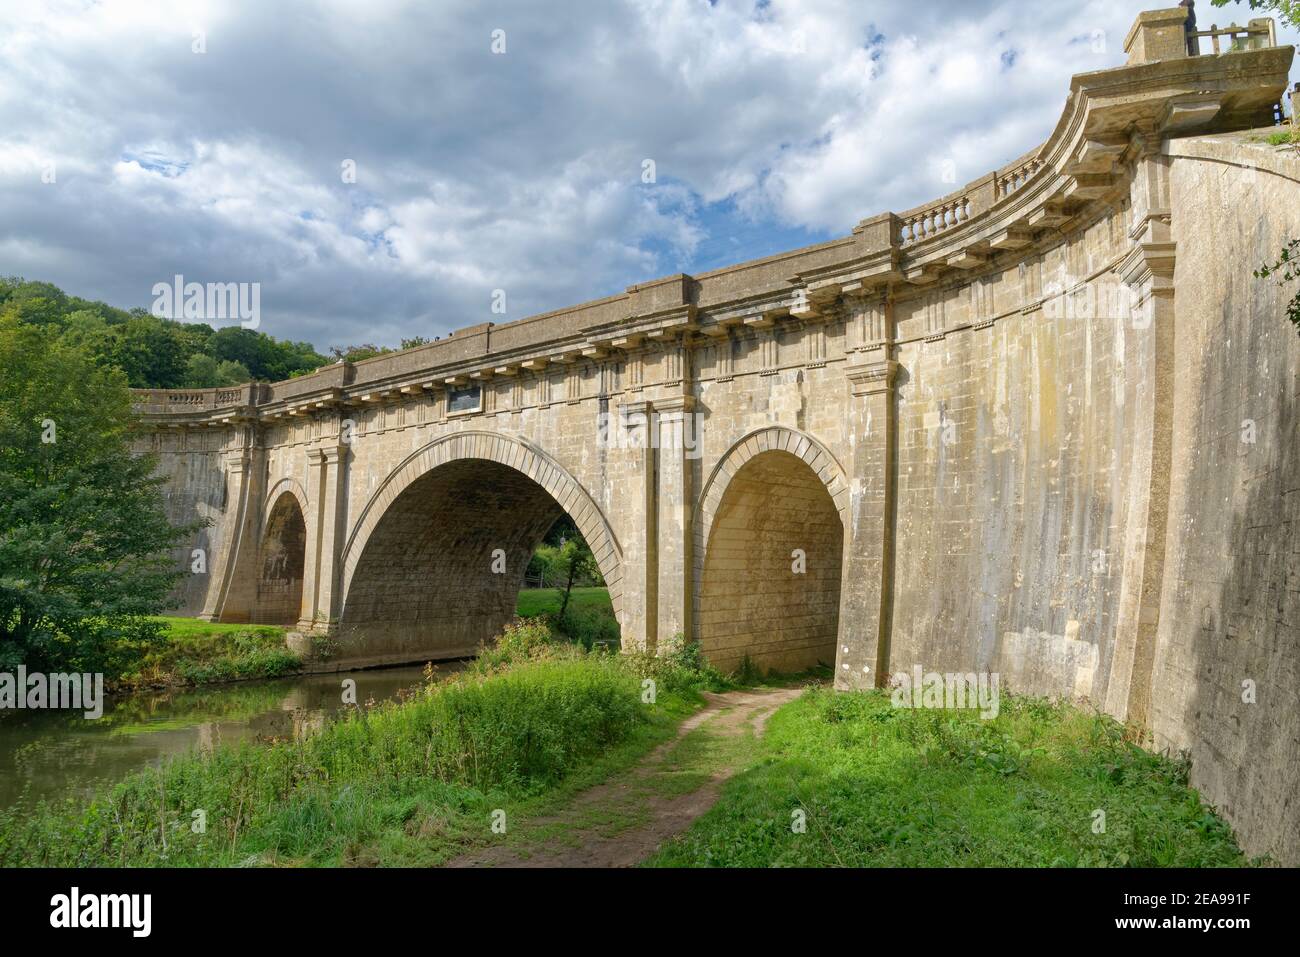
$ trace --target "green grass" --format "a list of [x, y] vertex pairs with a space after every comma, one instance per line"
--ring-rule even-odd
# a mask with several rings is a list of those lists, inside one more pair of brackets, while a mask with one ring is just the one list
[[209, 623], [189, 618], [155, 618], [168, 626], [166, 641], [150, 650], [132, 672], [121, 676], [112, 684], [119, 689], [169, 685], [192, 685], [257, 678], [275, 678], [297, 671], [302, 665], [301, 659], [286, 648], [284, 642], [285, 629], [277, 626]]
[[563, 593], [554, 588], [521, 590], [517, 601], [517, 614], [522, 618], [545, 617], [556, 631], [589, 650], [597, 646], [612, 650], [620, 648], [620, 631], [606, 587], [584, 587], [573, 589], [565, 615], [559, 616]]
[[1267, 133], [1256, 132], [1246, 137], [1250, 141], [1256, 143], [1265, 143], [1272, 146], [1300, 145], [1300, 130], [1291, 125], [1279, 128]]
[[252, 625], [245, 623], [223, 623], [209, 622], [194, 618], [163, 616], [154, 616], [150, 620], [160, 622], [168, 626], [169, 633], [172, 638], [204, 638], [213, 636], [237, 634], [250, 631], [266, 634], [273, 634], [282, 637], [288, 629], [280, 626], [264, 625]]
[[[535, 620], [514, 625], [466, 672], [400, 701], [358, 711], [304, 740], [226, 747], [133, 775], [85, 804], [72, 801], [0, 817], [0, 866], [434, 865], [504, 838], [489, 829], [493, 812], [504, 811], [510, 842], [577, 841], [583, 832], [615, 833], [643, 822], [644, 807], [635, 793], [625, 805], [593, 807], [576, 816], [559, 814], [579, 791], [633, 765], [699, 706], [698, 690], [721, 683], [689, 645], [657, 658], [584, 652]], [[765, 736], [719, 734], [707, 723], [686, 737], [637, 788], [667, 796], [694, 790], [724, 767], [743, 769], [726, 784], [718, 804], [646, 863], [652, 866], [1239, 866], [1247, 864], [1226, 824], [1187, 786], [1187, 763], [1148, 753], [1128, 740], [1122, 724], [1067, 704], [1002, 695], [999, 717], [985, 722], [975, 712], [896, 709], [883, 693], [843, 694], [815, 687], [770, 718]], [[658, 703], [642, 702], [644, 678], [656, 679]], [[192, 833], [193, 811], [206, 811], [206, 833]], [[791, 828], [795, 810], [807, 821], [802, 834]], [[1096, 831], [1097, 810], [1105, 811], [1105, 830]]]
[[[700, 701], [693, 689], [706, 679], [673, 660], [649, 662], [636, 656], [589, 655], [573, 644], [548, 638], [540, 621], [509, 628], [495, 657], [454, 678], [430, 685], [408, 700], [360, 709], [303, 740], [220, 747], [208, 754], [194, 754], [130, 776], [87, 803], [68, 801], [17, 814], [0, 812], [0, 866], [428, 865], [492, 840], [491, 815], [501, 809], [509, 823], [538, 813], [627, 765], [668, 735]], [[661, 689], [655, 705], [642, 703], [642, 675], [655, 673]], [[206, 828], [200, 835], [191, 830], [196, 809], [205, 812]]]
[[[985, 722], [974, 712], [895, 709], [884, 693], [845, 694], [815, 689], [774, 714], [748, 768], [728, 782], [717, 805], [648, 862], [654, 866], [888, 866], [911, 867], [970, 866], [1238, 866], [1246, 864], [1227, 825], [1187, 786], [1187, 764], [1150, 753], [1126, 740], [1122, 724], [1071, 706], [1003, 695], [999, 717]], [[1105, 811], [1105, 833], [1093, 833], [1097, 810]], [[806, 831], [794, 832], [795, 811], [805, 814]]]
[[[517, 615], [522, 618], [530, 618], [559, 613], [563, 593], [550, 587], [538, 589], [523, 589], [519, 592], [517, 602]], [[574, 587], [570, 597], [570, 608], [605, 610], [612, 616], [613, 610], [607, 587]]]

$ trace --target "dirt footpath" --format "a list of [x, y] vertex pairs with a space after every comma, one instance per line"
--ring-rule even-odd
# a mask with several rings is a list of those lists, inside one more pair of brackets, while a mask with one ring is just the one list
[[706, 695], [707, 706], [684, 722], [673, 740], [663, 743], [636, 765], [607, 782], [577, 794], [566, 808], [551, 816], [526, 821], [494, 847], [480, 849], [450, 861], [447, 867], [622, 867], [636, 865], [652, 855], [665, 842], [685, 831], [693, 821], [713, 806], [725, 781], [740, 769], [774, 710], [801, 695], [803, 688], [750, 690]]

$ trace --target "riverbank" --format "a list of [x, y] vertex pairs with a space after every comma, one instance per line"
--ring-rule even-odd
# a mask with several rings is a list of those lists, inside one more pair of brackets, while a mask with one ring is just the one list
[[165, 640], [149, 650], [130, 672], [106, 678], [109, 688], [115, 693], [170, 687], [181, 687], [233, 681], [276, 678], [297, 673], [304, 661], [285, 646], [285, 628], [275, 626], [213, 623], [193, 619], [161, 617], [153, 619], [167, 626]]
[[1003, 695], [1004, 714], [989, 722], [972, 712], [901, 710], [884, 693], [834, 693], [824, 686], [785, 686], [707, 694], [710, 706], [687, 720], [672, 743], [551, 812], [452, 862], [455, 866], [864, 867], [1048, 867], [1071, 866], [1226, 867], [1247, 865], [1227, 825], [1187, 787], [1185, 764], [1143, 751], [1126, 740], [1122, 725], [1076, 706]]
[[[659, 659], [586, 653], [572, 643], [555, 641], [536, 623], [514, 627], [468, 672], [421, 688], [401, 702], [356, 707], [346, 717], [299, 738], [260, 745], [219, 746], [206, 754], [191, 754], [104, 788], [91, 800], [39, 805], [32, 813], [0, 815], [0, 866], [331, 865], [440, 863], [513, 822], [631, 762], [674, 732], [679, 721], [701, 704], [697, 691], [712, 678], [683, 657]], [[645, 678], [656, 681], [653, 700], [645, 700]]]
[[101, 789], [94, 798], [41, 805], [32, 812], [0, 814], [0, 866], [247, 866], [492, 865], [809, 866], [1076, 866], [1207, 867], [1248, 865], [1230, 829], [1187, 783], [1188, 765], [1133, 745], [1123, 725], [1080, 706], [1002, 694], [996, 716], [985, 721], [977, 711], [897, 708], [884, 692], [834, 693], [818, 677], [770, 680], [764, 689], [743, 690], [707, 669], [692, 648], [661, 658], [587, 652], [534, 620], [513, 626], [462, 674], [422, 683], [393, 703], [350, 708], [338, 722], [295, 729], [291, 737], [188, 755]]
[[[188, 687], [236, 681], [273, 679], [303, 673], [306, 661], [285, 646], [286, 626], [211, 623], [192, 618], [161, 616], [153, 618], [167, 627], [166, 640], [148, 652], [128, 673], [106, 676], [107, 688], [115, 694], [154, 689]], [[523, 589], [518, 595], [516, 614], [522, 619], [549, 617], [560, 632], [589, 650], [598, 645], [616, 651], [619, 644], [618, 627], [606, 587], [574, 588], [565, 617], [558, 619], [563, 594], [557, 589]]]

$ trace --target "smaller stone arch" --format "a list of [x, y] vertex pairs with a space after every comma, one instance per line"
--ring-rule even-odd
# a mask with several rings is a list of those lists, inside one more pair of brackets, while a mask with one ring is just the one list
[[766, 451], [785, 451], [803, 460], [824, 483], [847, 529], [849, 517], [849, 486], [845, 470], [825, 445], [807, 433], [780, 426], [768, 426], [751, 431], [736, 441], [718, 461], [705, 483], [695, 509], [694, 522], [696, 537], [695, 561], [697, 572], [703, 568], [704, 554], [703, 545], [707, 543], [710, 530], [730, 478], [753, 457]]
[[268, 525], [272, 512], [282, 495], [287, 493], [293, 496], [296, 500], [304, 518], [309, 514], [308, 499], [305, 489], [295, 478], [290, 476], [279, 479], [268, 491], [263, 504], [261, 519], [261, 527], [264, 531]]
[[773, 425], [749, 432], [732, 445], [711, 471], [695, 508], [693, 585], [695, 601], [694, 635], [710, 661], [727, 672], [741, 666], [746, 659], [761, 670], [797, 671], [834, 660], [848, 518], [848, 483], [843, 468], [825, 446], [809, 435]]
[[300, 619], [305, 572], [306, 552], [306, 497], [292, 480], [283, 480], [272, 489], [265, 504], [257, 552], [257, 573], [255, 599], [250, 619], [254, 623], [288, 625], [296, 623]]

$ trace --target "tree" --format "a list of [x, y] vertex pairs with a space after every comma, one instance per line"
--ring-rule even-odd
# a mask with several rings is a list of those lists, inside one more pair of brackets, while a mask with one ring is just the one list
[[556, 568], [562, 577], [563, 588], [561, 604], [558, 614], [559, 618], [563, 619], [569, 603], [572, 589], [577, 581], [599, 578], [599, 572], [593, 554], [583, 538], [579, 537], [567, 541], [560, 547], [557, 557]]
[[378, 346], [373, 344], [361, 344], [345, 346], [331, 346], [329, 352], [336, 361], [345, 361], [356, 362], [393, 352], [391, 348]]
[[[1293, 25], [1300, 26], [1300, 0], [1248, 0], [1249, 5], [1252, 10], [1262, 10], [1276, 13], [1280, 19]], [[1213, 5], [1217, 7], [1224, 7], [1239, 0], [1212, 0]]]
[[241, 384], [251, 381], [251, 375], [248, 369], [238, 362], [220, 361], [209, 355], [202, 353], [191, 355], [187, 365], [187, 369], [184, 386], [188, 388], [203, 388], [224, 387]]
[[279, 341], [257, 331], [236, 326], [219, 328], [210, 338], [205, 351], [220, 361], [237, 362], [249, 371], [253, 380], [278, 381], [290, 378], [296, 372], [311, 371], [325, 364], [328, 359], [316, 353], [309, 343]]
[[529, 565], [529, 574], [538, 574], [544, 587], [553, 587], [560, 593], [561, 603], [556, 619], [563, 619], [569, 604], [572, 590], [575, 586], [592, 583], [601, 584], [603, 580], [596, 560], [585, 540], [574, 526], [572, 537], [561, 538], [554, 545], [547, 541], [536, 549]]
[[108, 355], [109, 363], [124, 371], [131, 387], [168, 389], [182, 386], [186, 373], [186, 358], [182, 342], [175, 332], [176, 325], [153, 316], [146, 315], [132, 318], [115, 329], [115, 341]]
[[131, 400], [124, 373], [98, 365], [85, 351], [60, 340], [56, 331], [0, 318], [0, 366], [5, 378], [0, 395], [0, 669], [23, 663], [36, 670], [120, 673], [162, 637], [162, 626], [147, 619], [162, 608], [181, 573], [169, 551], [197, 529], [173, 527], [167, 519], [153, 459], [133, 454]]

